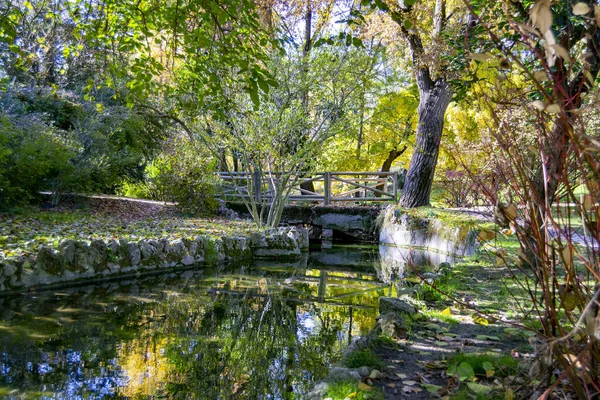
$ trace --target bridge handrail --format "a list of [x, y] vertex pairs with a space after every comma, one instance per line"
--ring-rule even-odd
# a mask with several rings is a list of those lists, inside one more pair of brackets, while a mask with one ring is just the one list
[[[288, 201], [321, 201], [326, 205], [336, 202], [343, 202], [372, 201], [379, 202], [396, 201], [398, 194], [398, 172], [363, 172], [344, 171], [340, 172], [315, 172], [304, 178], [304, 174], [291, 174], [298, 179], [298, 185], [311, 182], [323, 184], [322, 195], [316, 188], [314, 192], [303, 188], [297, 187], [299, 194], [292, 194], [288, 195]], [[253, 173], [241, 171], [226, 171], [215, 173], [225, 182], [231, 182], [223, 185], [225, 196], [229, 195], [242, 196], [248, 199], [251, 195], [259, 202], [271, 198], [273, 193], [272, 180], [280, 176], [290, 174], [280, 172], [272, 172], [260, 175], [257, 171]], [[334, 185], [336, 189], [341, 186], [343, 190], [338, 193], [334, 193]], [[364, 194], [364, 197], [354, 197], [353, 194]]]

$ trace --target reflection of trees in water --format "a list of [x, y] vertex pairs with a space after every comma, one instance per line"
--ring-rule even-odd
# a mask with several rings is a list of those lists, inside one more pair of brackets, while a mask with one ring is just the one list
[[[368, 308], [354, 308], [351, 317], [350, 307], [330, 304], [377, 304], [378, 292], [361, 292], [365, 282], [351, 281], [352, 287], [347, 287], [346, 275], [358, 280], [359, 274], [339, 274], [330, 274], [321, 290], [322, 303], [313, 302], [319, 297], [319, 273], [313, 281], [289, 284], [288, 280], [257, 277], [220, 278], [183, 285], [167, 281], [149, 284], [111, 285], [79, 289], [60, 296], [44, 295], [37, 298], [0, 299], [1, 334], [0, 339], [0, 385], [15, 388], [26, 386], [32, 391], [43, 389], [72, 395], [95, 394], [118, 394], [131, 397], [159, 394], [176, 398], [190, 398], [195, 392], [198, 398], [230, 398], [251, 399], [264, 397], [267, 393], [277, 398], [296, 398], [310, 383], [326, 374], [330, 363], [339, 356], [348, 336], [369, 329], [374, 322], [375, 310]], [[223, 290], [206, 290], [219, 286]]]

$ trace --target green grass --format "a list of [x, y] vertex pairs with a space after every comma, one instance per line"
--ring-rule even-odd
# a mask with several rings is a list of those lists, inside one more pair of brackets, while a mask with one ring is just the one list
[[488, 394], [476, 394], [467, 387], [463, 387], [459, 390], [448, 397], [449, 400], [501, 400], [505, 399], [505, 395], [496, 391], [492, 392]]
[[425, 310], [422, 310], [421, 313], [424, 316], [428, 319], [436, 319], [444, 323], [451, 325], [455, 325], [459, 323], [460, 322], [457, 318], [443, 314], [442, 315], [442, 311], [433, 309], [429, 309]]
[[383, 391], [379, 388], [373, 387], [369, 390], [361, 390], [358, 386], [358, 382], [354, 381], [344, 381], [333, 383], [326, 392], [325, 398], [330, 398], [333, 400], [343, 400], [348, 398], [360, 400], [383, 400]]
[[382, 365], [381, 361], [376, 357], [376, 355], [369, 350], [358, 350], [347, 354], [343, 361], [344, 365], [349, 368], [357, 368], [365, 366], [373, 368], [380, 368]]

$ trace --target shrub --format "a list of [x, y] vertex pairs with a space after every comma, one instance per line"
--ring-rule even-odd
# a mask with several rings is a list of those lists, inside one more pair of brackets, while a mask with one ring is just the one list
[[58, 191], [77, 184], [76, 170], [72, 162], [75, 153], [69, 142], [68, 138], [62, 137], [56, 130], [36, 118], [9, 117], [0, 115], [0, 207], [5, 209], [13, 206], [23, 204], [37, 197], [42, 190]]
[[147, 198], [156, 200], [176, 202], [182, 211], [197, 214], [213, 214], [219, 205], [215, 198], [217, 181], [214, 172], [216, 166], [209, 154], [183, 138], [177, 138], [145, 169], [146, 179], [141, 182], [134, 182], [124, 181], [119, 192], [126, 196]]

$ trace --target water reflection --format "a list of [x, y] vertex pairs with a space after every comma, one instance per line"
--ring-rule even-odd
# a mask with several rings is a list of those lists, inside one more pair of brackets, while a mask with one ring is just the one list
[[365, 334], [374, 325], [378, 298], [389, 293], [387, 287], [377, 279], [374, 267], [378, 259], [377, 248], [335, 248], [325, 253], [313, 253], [300, 264], [263, 263], [206, 271], [191, 270], [130, 281], [119, 282], [26, 296], [0, 299], [0, 397], [66, 398], [147, 397], [222, 399], [298, 399], [313, 381], [322, 378], [352, 338]]
[[376, 265], [378, 277], [381, 281], [390, 283], [398, 279], [404, 278], [414, 273], [415, 269], [420, 272], [432, 271], [442, 263], [447, 263], [451, 265], [457, 261], [458, 257], [454, 255], [417, 248], [389, 246], [387, 245], [380, 245], [379, 250], [380, 262]]

